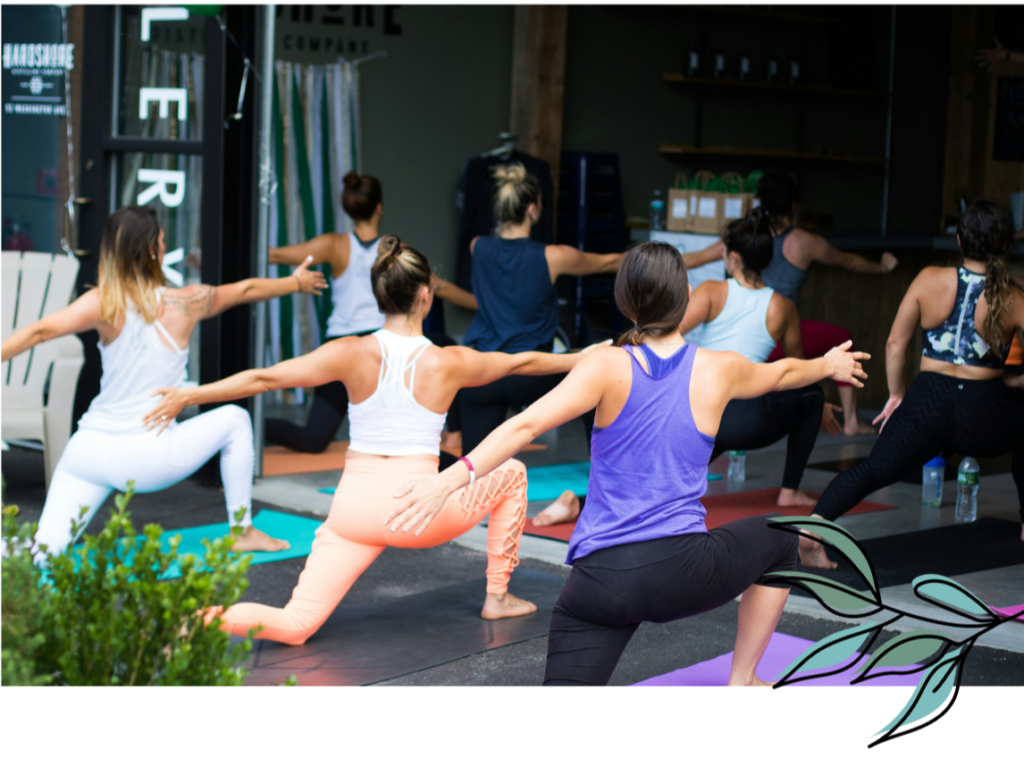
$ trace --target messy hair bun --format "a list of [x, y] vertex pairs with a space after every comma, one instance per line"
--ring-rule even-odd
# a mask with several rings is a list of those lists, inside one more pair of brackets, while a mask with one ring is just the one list
[[343, 176], [342, 206], [346, 213], [355, 221], [365, 221], [370, 219], [382, 201], [382, 188], [378, 179], [367, 175], [362, 176], [351, 170]]
[[738, 253], [742, 259], [744, 271], [748, 274], [759, 276], [771, 261], [773, 254], [773, 242], [769, 213], [764, 209], [760, 207], [754, 209], [743, 218], [735, 220], [728, 225], [723, 240], [727, 250]]
[[431, 269], [428, 261], [423, 254], [408, 246], [403, 245], [396, 235], [385, 235], [378, 244], [378, 256], [371, 270], [372, 288], [380, 310], [386, 314], [399, 315], [411, 313], [422, 286], [431, 286]]
[[540, 204], [540, 186], [536, 178], [527, 172], [523, 164], [518, 161], [504, 166], [497, 166], [492, 173], [495, 184], [494, 215], [499, 227], [522, 223], [526, 217], [528, 207], [532, 204]]

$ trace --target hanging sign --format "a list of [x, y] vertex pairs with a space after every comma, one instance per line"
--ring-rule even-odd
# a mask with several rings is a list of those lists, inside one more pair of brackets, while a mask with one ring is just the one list
[[65, 96], [65, 75], [74, 68], [75, 45], [55, 43], [3, 43], [2, 62], [4, 74], [3, 93], [4, 112], [8, 114], [64, 117], [66, 113]]

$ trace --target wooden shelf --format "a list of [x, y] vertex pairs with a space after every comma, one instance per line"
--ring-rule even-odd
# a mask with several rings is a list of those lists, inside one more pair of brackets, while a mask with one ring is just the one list
[[880, 157], [802, 152], [785, 149], [759, 148], [746, 148], [731, 146], [707, 146], [698, 148], [691, 145], [667, 143], [661, 145], [659, 153], [668, 156], [681, 156], [685, 155], [739, 157], [822, 161], [864, 164], [884, 165], [885, 161]]
[[662, 75], [662, 81], [668, 84], [677, 85], [707, 86], [737, 89], [746, 89], [791, 94], [812, 94], [875, 98], [884, 99], [890, 94], [883, 91], [841, 89], [825, 86], [795, 86], [755, 81], [743, 81], [690, 77], [684, 74], [672, 72], [667, 72]]
[[723, 13], [729, 15], [744, 15], [759, 18], [770, 18], [784, 22], [795, 22], [801, 24], [818, 24], [828, 27], [837, 27], [843, 23], [841, 19], [815, 15], [805, 15], [798, 13], [778, 13], [768, 10], [758, 10], [754, 8], [742, 8], [725, 5], [714, 5], [710, 3], [641, 3], [645, 5], [651, 5], [666, 8], [677, 8], [681, 10], [693, 10], [705, 13]]

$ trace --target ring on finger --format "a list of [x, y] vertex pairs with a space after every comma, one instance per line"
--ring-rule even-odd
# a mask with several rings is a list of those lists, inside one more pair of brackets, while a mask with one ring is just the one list
[[165, 413], [164, 415], [161, 415], [161, 421], [167, 421], [167, 417]]

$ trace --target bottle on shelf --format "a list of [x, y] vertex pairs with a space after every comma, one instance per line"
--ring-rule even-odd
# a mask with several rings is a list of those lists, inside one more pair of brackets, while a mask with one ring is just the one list
[[660, 231], [664, 230], [664, 204], [660, 190], [655, 190], [650, 205], [650, 220], [649, 227], [650, 231]]
[[768, 56], [766, 60], [766, 83], [774, 83], [778, 75], [778, 64], [777, 59], [773, 56]]
[[924, 464], [922, 471], [922, 506], [926, 508], [937, 508], [941, 506], [945, 468], [945, 461], [940, 455]]
[[714, 70], [713, 75], [715, 79], [720, 79], [724, 73], [725, 67], [725, 57], [723, 53], [716, 51], [714, 55]]
[[745, 481], [745, 451], [729, 451], [728, 480], [731, 483], [741, 483]]
[[750, 71], [750, 57], [745, 53], [741, 53], [739, 60], [739, 66], [738, 79], [741, 81], [746, 81], [749, 79]]
[[791, 59], [789, 67], [789, 84], [793, 86], [797, 85], [800, 77], [800, 65], [798, 59]]
[[974, 522], [977, 517], [977, 495], [979, 487], [979, 476], [980, 470], [976, 461], [970, 457], [966, 457], [959, 466], [957, 480], [958, 492], [955, 510], [955, 523], [962, 523]]
[[688, 55], [688, 64], [687, 75], [690, 77], [697, 77], [700, 71], [700, 53], [695, 49], [690, 49]]

